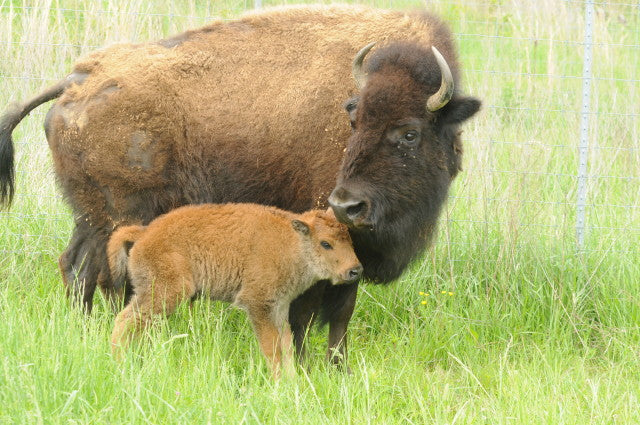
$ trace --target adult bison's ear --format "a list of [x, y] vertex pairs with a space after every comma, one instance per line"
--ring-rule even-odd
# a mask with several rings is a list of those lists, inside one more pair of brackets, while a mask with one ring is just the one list
[[461, 97], [452, 99], [442, 108], [439, 120], [443, 125], [455, 125], [460, 124], [474, 115], [481, 108], [481, 101], [472, 97]]
[[310, 233], [310, 229], [308, 225], [300, 220], [295, 219], [291, 221], [293, 228], [300, 233], [304, 235], [309, 235]]

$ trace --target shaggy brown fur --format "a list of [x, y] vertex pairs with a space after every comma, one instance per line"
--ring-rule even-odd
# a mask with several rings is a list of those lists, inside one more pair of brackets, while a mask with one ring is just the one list
[[[423, 103], [428, 93], [436, 90], [440, 75], [429, 50], [423, 62], [386, 54], [383, 68], [371, 68], [369, 73], [387, 72], [395, 59], [396, 69], [409, 66], [428, 78], [428, 84], [408, 81], [409, 73], [396, 73], [393, 80], [403, 89], [393, 93], [393, 85], [385, 84], [389, 102], [379, 111], [400, 111], [433, 126], [425, 130], [419, 160], [424, 162], [410, 178], [402, 165], [402, 158], [391, 156], [379, 163], [373, 155], [390, 155], [387, 149], [362, 150], [369, 140], [380, 147], [380, 134], [366, 130], [389, 125], [389, 115], [381, 114], [381, 121], [359, 119], [353, 139], [342, 105], [357, 92], [351, 74], [351, 61], [360, 48], [374, 40], [379, 44], [369, 55], [371, 63], [391, 40], [404, 40], [424, 50], [434, 44], [445, 57], [457, 82], [458, 68], [452, 37], [444, 24], [434, 16], [345, 5], [290, 7], [259, 11], [232, 22], [220, 22], [156, 43], [116, 45], [90, 54], [78, 62], [59, 99], [46, 116], [45, 126], [58, 180], [74, 212], [76, 226], [68, 247], [60, 258], [60, 267], [67, 289], [90, 311], [96, 284], [109, 296], [114, 290], [106, 259], [106, 243], [114, 227], [134, 222], [147, 223], [156, 216], [183, 204], [211, 202], [252, 202], [271, 205], [298, 212], [325, 207], [337, 177], [353, 168], [366, 187], [371, 202], [394, 207], [374, 216], [379, 218], [369, 233], [358, 232], [353, 243], [365, 266], [365, 276], [377, 282], [390, 282], [426, 246], [451, 177], [457, 172], [461, 151], [457, 125], [478, 109], [449, 107], [425, 115]], [[345, 331], [355, 304], [357, 285], [331, 286], [322, 281], [292, 303], [290, 318], [297, 348], [301, 353], [307, 326], [320, 313], [329, 324], [329, 354], [337, 347], [344, 358]], [[61, 91], [58, 85], [33, 101], [20, 105], [0, 119], [0, 202], [13, 192], [11, 131], [28, 111]], [[355, 113], [377, 104], [354, 98], [349, 107], [356, 124]], [[419, 191], [410, 196], [396, 188], [409, 181]], [[425, 190], [419, 186], [433, 177], [439, 181]], [[348, 164], [369, 164], [370, 174]], [[339, 167], [346, 149], [350, 157], [341, 171]], [[439, 172], [441, 165], [450, 169], [450, 176]], [[394, 102], [406, 94], [399, 109]], [[368, 86], [385, 78], [370, 78]], [[380, 91], [365, 86], [364, 92]]]
[[[441, 85], [437, 62], [432, 50], [414, 43], [393, 42], [372, 52], [367, 65], [368, 78], [358, 98], [348, 103], [352, 120], [353, 133], [349, 140], [336, 186], [329, 199], [338, 219], [350, 227], [356, 251], [364, 266], [366, 276], [383, 283], [396, 278], [428, 243], [433, 235], [441, 208], [447, 196], [450, 183], [460, 170], [462, 146], [459, 136], [459, 125], [479, 110], [480, 102], [474, 98], [462, 97], [454, 90], [453, 98], [442, 108], [432, 112], [426, 108], [427, 100]], [[454, 73], [455, 86], [459, 85]]]
[[139, 335], [155, 314], [171, 314], [180, 303], [198, 294], [232, 303], [247, 312], [259, 340], [260, 347], [277, 377], [282, 358], [290, 368], [291, 338], [288, 322], [288, 312], [291, 301], [320, 280], [329, 280], [335, 284], [352, 283], [360, 278], [362, 267], [354, 253], [347, 227], [337, 222], [333, 214], [314, 210], [298, 215], [274, 208], [251, 204], [234, 204], [216, 205], [207, 204], [179, 208], [154, 220], [147, 226], [126, 226], [116, 230], [109, 241], [107, 251], [113, 279], [122, 279], [128, 274], [136, 293], [126, 308], [117, 316], [112, 336], [112, 347], [117, 357], [133, 336]]

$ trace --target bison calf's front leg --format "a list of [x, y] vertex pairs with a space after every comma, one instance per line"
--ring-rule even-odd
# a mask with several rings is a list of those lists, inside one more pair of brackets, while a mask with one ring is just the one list
[[284, 369], [286, 375], [290, 376], [294, 375], [293, 355], [292, 336], [289, 325], [285, 322], [278, 324], [272, 320], [269, 314], [262, 314], [253, 312], [249, 312], [249, 316], [254, 328], [261, 350], [267, 361], [271, 369], [273, 378], [278, 379], [281, 373], [281, 369]]

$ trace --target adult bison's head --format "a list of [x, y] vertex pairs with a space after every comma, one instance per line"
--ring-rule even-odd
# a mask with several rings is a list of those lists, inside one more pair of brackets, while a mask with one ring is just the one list
[[456, 90], [458, 70], [451, 46], [443, 46], [443, 52], [450, 57], [449, 65], [436, 48], [426, 49], [418, 44], [404, 42], [390, 44], [373, 52], [364, 70], [362, 64], [373, 43], [362, 49], [354, 60], [353, 71], [360, 93], [359, 97], [347, 101], [346, 106], [353, 127], [335, 189], [330, 195], [329, 202], [338, 219], [349, 226], [358, 257], [364, 265], [365, 276], [376, 282], [387, 282], [399, 276], [411, 260], [423, 250], [433, 233], [441, 207], [447, 196], [450, 183], [460, 169], [461, 147], [459, 125], [478, 111], [481, 102], [474, 98], [460, 96]]

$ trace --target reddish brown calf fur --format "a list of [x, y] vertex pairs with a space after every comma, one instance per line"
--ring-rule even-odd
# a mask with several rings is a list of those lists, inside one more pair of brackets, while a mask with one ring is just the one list
[[134, 288], [135, 295], [125, 309], [117, 316], [111, 340], [114, 354], [119, 357], [130, 341], [139, 335], [154, 315], [172, 313], [180, 303], [198, 294], [233, 303], [247, 312], [258, 338], [261, 349], [277, 378], [283, 358], [287, 369], [291, 371], [291, 333], [287, 322], [290, 302], [320, 280], [329, 280], [334, 284], [354, 282], [360, 277], [362, 267], [354, 252], [347, 227], [336, 221], [332, 213], [314, 210], [301, 214], [295, 214], [271, 207], [252, 204], [205, 204], [179, 208], [156, 219], [147, 226], [125, 226], [115, 231], [108, 244], [107, 251], [110, 268], [115, 281], [129, 277]]

